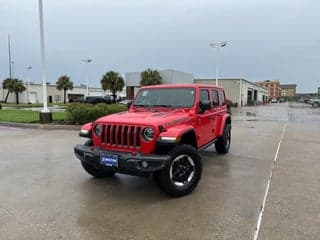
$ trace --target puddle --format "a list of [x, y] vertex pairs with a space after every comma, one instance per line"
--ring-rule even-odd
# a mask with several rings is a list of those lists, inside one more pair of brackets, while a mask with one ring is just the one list
[[246, 112], [246, 115], [249, 116], [256, 116], [256, 114], [252, 112]]

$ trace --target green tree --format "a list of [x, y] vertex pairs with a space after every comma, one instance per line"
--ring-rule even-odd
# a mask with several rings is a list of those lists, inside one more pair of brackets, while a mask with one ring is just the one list
[[116, 102], [116, 100], [117, 94], [116, 96], [117, 91], [122, 91], [122, 90], [124, 86], [124, 81], [120, 74], [116, 72], [112, 71], [110, 71], [105, 74], [105, 76], [104, 74], [101, 80], [101, 84], [102, 88], [104, 91], [109, 90], [113, 93], [112, 94], [114, 102]]
[[12, 80], [14, 79], [8, 78], [4, 80], [3, 79], [2, 85], [3, 89], [7, 89], [8, 91], [5, 98], [4, 102], [7, 103], [7, 100], [10, 93], [12, 93], [13, 86], [13, 82]]
[[59, 91], [63, 90], [64, 92], [64, 105], [66, 102], [66, 94], [67, 90], [72, 90], [73, 88], [73, 83], [74, 82], [70, 81], [70, 77], [66, 76], [68, 75], [62, 75], [64, 76], [59, 77], [56, 83], [56, 87]]
[[9, 87], [8, 89], [10, 93], [14, 92], [16, 95], [16, 104], [19, 104], [19, 93], [20, 93], [26, 90], [26, 87], [24, 85], [22, 80], [16, 79], [11, 79], [11, 83], [10, 81]]
[[141, 73], [141, 78], [140, 85], [144, 86], [147, 85], [152, 85], [161, 84], [162, 82], [162, 78], [157, 70], [147, 69]]

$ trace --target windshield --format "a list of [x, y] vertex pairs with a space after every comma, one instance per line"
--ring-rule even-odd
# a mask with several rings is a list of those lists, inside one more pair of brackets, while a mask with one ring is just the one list
[[134, 102], [133, 106], [141, 106], [145, 107], [150, 106], [154, 107], [158, 106], [180, 108], [191, 107], [194, 105], [195, 93], [195, 88], [156, 88], [154, 89], [144, 89], [139, 91]]

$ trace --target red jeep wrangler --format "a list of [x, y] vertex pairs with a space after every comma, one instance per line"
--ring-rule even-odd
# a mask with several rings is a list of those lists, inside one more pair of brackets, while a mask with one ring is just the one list
[[116, 172], [139, 176], [148, 176], [153, 173], [156, 184], [164, 191], [172, 196], [182, 196], [192, 192], [200, 180], [202, 172], [202, 164], [199, 150], [204, 149], [214, 143], [217, 152], [223, 154], [228, 152], [231, 139], [231, 117], [227, 108], [225, 95], [223, 88], [211, 85], [193, 84], [172, 84], [168, 85], [159, 85], [143, 87], [138, 92], [134, 101], [127, 112], [122, 112], [102, 117], [91, 123], [85, 124], [80, 131], [80, 136], [90, 138], [84, 145], [77, 145], [74, 150], [75, 154], [81, 161], [83, 168], [91, 175], [99, 178], [113, 176]]

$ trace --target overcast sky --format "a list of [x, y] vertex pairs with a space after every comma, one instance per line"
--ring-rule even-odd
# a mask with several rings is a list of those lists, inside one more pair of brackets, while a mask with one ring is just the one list
[[[123, 74], [130, 71], [140, 71], [148, 68], [161, 69], [175, 69], [191, 73], [197, 78], [213, 78], [215, 74], [216, 51], [209, 47], [209, 43], [216, 40], [225, 40], [229, 44], [221, 50], [220, 76], [226, 78], [243, 78], [254, 81], [269, 79], [279, 79], [281, 83], [298, 83], [298, 92], [315, 92], [317, 82], [320, 78], [320, 1], [315, 0], [170, 0], [44, 0], [44, 9], [46, 56], [48, 82], [55, 83], [58, 77], [64, 74], [69, 75], [76, 84], [85, 83], [85, 68], [80, 59], [92, 57], [93, 61], [89, 66], [89, 74], [92, 85], [98, 86], [102, 75], [109, 70], [114, 70]], [[0, 0], [0, 80], [9, 77], [8, 61], [7, 35], [10, 34], [12, 41], [12, 56], [15, 76], [26, 81], [27, 75], [26, 65], [33, 66], [30, 76], [33, 82], [41, 82], [39, 22], [37, 0]]]

